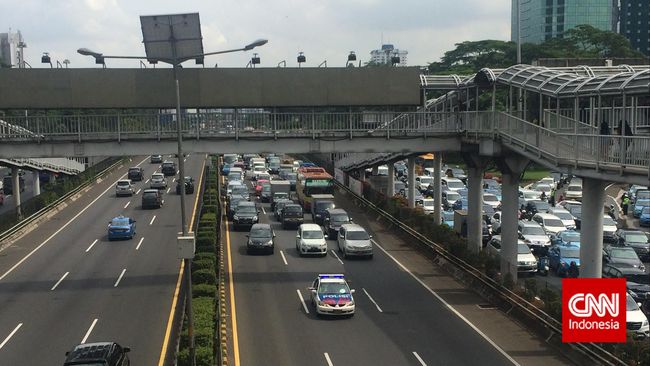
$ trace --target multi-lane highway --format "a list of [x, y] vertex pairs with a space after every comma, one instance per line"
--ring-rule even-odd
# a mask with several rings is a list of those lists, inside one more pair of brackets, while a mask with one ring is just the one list
[[[170, 190], [164, 194], [165, 204], [160, 210], [143, 210], [141, 206], [141, 190], [149, 187], [148, 180], [159, 165], [149, 163], [148, 157], [140, 156], [102, 180], [86, 194], [30, 233], [0, 253], [0, 365], [51, 365], [62, 364], [67, 351], [80, 342], [115, 341], [132, 349], [130, 356], [133, 365], [158, 365], [171, 307], [172, 299], [178, 280], [180, 262], [177, 258], [175, 237], [180, 228], [180, 199], [175, 193], [172, 177], [167, 178]], [[137, 235], [131, 240], [109, 242], [107, 238], [107, 222], [121, 213], [137, 220]], [[124, 177], [128, 167], [137, 165], [145, 169], [144, 181], [135, 183], [138, 193], [132, 197], [115, 197], [114, 188], [116, 180]], [[204, 161], [204, 155], [193, 155], [186, 158], [186, 175], [194, 176], [198, 184]], [[191, 219], [196, 195], [188, 195], [187, 205], [188, 223]]]
[[[470, 364], [493, 365], [509, 365], [521, 363], [521, 356], [528, 360], [539, 356], [538, 364], [545, 362], [563, 363], [544, 346], [535, 346], [534, 355], [518, 352], [519, 362], [481, 332], [473, 329], [470, 323], [458, 316], [429, 289], [402, 268], [380, 248], [382, 239], [376, 236], [374, 258], [369, 260], [343, 259], [336, 251], [336, 241], [328, 240], [329, 252], [326, 257], [300, 257], [295, 248], [296, 230], [283, 230], [270, 211], [270, 204], [257, 201], [260, 208], [260, 222], [271, 224], [276, 234], [275, 243], [276, 247], [274, 255], [246, 255], [246, 231], [232, 231], [232, 225], [228, 226], [225, 243], [230, 248], [232, 267], [232, 285], [235, 309], [233, 331], [235, 365], [465, 365]], [[319, 273], [344, 273], [355, 292], [356, 314], [351, 318], [318, 318], [309, 300], [309, 292], [307, 288]], [[305, 222], [311, 222], [310, 214], [305, 214]], [[462, 290], [451, 296], [458, 300]], [[530, 337], [525, 335], [521, 342], [528, 342]], [[504, 324], [502, 329], [509, 329], [510, 324]], [[360, 223], [366, 220], [356, 216]]]

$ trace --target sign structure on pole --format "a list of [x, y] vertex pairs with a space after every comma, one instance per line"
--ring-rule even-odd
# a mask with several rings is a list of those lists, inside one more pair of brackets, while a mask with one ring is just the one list
[[193, 259], [195, 255], [195, 237], [191, 231], [186, 237], [182, 233], [178, 233], [177, 241], [178, 249], [178, 259]]

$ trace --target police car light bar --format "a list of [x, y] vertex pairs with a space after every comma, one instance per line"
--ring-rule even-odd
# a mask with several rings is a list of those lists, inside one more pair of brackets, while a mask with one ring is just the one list
[[319, 274], [318, 277], [322, 279], [329, 278], [335, 278], [344, 279], [344, 274]]

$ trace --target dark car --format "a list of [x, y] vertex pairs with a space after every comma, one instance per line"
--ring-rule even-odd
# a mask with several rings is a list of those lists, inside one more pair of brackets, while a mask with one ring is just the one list
[[67, 352], [64, 366], [79, 365], [91, 365], [114, 366], [130, 366], [128, 354], [130, 351], [130, 347], [123, 347], [114, 342], [97, 342], [95, 343], [86, 343], [75, 346], [71, 351]]
[[323, 221], [323, 225], [326, 233], [329, 239], [336, 239], [340, 228], [344, 224], [351, 223], [352, 219], [350, 218], [345, 210], [341, 209], [332, 208], [325, 211]]
[[139, 167], [130, 167], [128, 171], [128, 179], [132, 180], [133, 181], [142, 181], [144, 175], [144, 171], [143, 168]]
[[[188, 176], [184, 177], [185, 194], [193, 194], [194, 192], [194, 181], [192, 177]], [[176, 194], [180, 195], [181, 193], [181, 181], [177, 180], [176, 190]]]
[[260, 194], [260, 200], [263, 202], [270, 202], [271, 200], [271, 187], [270, 183], [262, 183], [261, 187], [262, 187]]
[[254, 251], [265, 251], [274, 254], [274, 241], [275, 235], [270, 225], [269, 224], [257, 223], [252, 226], [248, 235], [247, 247], [247, 251], [249, 254]]
[[250, 227], [258, 222], [258, 210], [254, 202], [245, 201], [241, 201], [237, 206], [233, 215], [233, 227], [235, 231], [242, 227]]
[[650, 309], [650, 275], [641, 270], [630, 265], [620, 263], [622, 264], [612, 265], [604, 264], [602, 271], [602, 278], [625, 278], [627, 290], [637, 303], [643, 303], [641, 308], [647, 316]]
[[151, 208], [161, 208], [163, 204], [162, 193], [157, 189], [147, 189], [143, 191], [142, 198], [142, 209]]
[[249, 201], [244, 196], [238, 195], [232, 195], [228, 201], [227, 206], [227, 213], [228, 219], [232, 220], [237, 206], [238, 206], [239, 202], [245, 201]]
[[296, 190], [297, 173], [289, 172], [291, 173], [287, 173], [285, 177], [282, 179], [287, 180], [290, 182], [290, 189], [294, 191]]
[[281, 221], [281, 212], [285, 205], [295, 203], [290, 199], [280, 199], [275, 202], [274, 201], [275, 207], [274, 212], [274, 216], [277, 221]]
[[291, 225], [298, 226], [302, 224], [304, 220], [303, 210], [301, 206], [297, 204], [287, 204], [282, 208], [280, 220], [283, 228], [284, 229]]
[[156, 154], [158, 155], [151, 155], [150, 158], [150, 163], [162, 163], [163, 161], [162, 155]]
[[641, 260], [646, 262], [650, 260], [650, 244], [647, 234], [639, 230], [619, 229], [616, 234], [618, 245], [628, 246], [633, 248]]
[[314, 200], [312, 210], [313, 215], [312, 220], [313, 218], [314, 223], [321, 225], [323, 224], [324, 215], [326, 210], [335, 208], [335, 203], [330, 200]]
[[166, 176], [173, 176], [177, 174], [176, 164], [174, 162], [170, 161], [164, 161], [161, 165], [161, 172]]
[[630, 247], [623, 247], [619, 246], [607, 245], [603, 250], [603, 263], [612, 264], [616, 265], [620, 263], [625, 263], [633, 266], [642, 270], [645, 270], [645, 266], [643, 264], [640, 260], [634, 249]]

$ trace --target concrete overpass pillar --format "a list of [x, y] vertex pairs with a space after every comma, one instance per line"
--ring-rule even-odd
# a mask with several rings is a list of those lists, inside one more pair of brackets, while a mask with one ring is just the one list
[[489, 161], [485, 158], [481, 157], [476, 153], [462, 154], [468, 167], [468, 177], [467, 181], [468, 187], [468, 195], [467, 230], [468, 249], [474, 253], [478, 253], [482, 248], [482, 234], [483, 220], [482, 216], [483, 206], [483, 173]]
[[388, 174], [387, 185], [388, 183], [387, 190], [387, 196], [392, 198], [395, 194], [395, 172], [394, 165], [391, 161], [387, 164], [388, 166]]
[[434, 220], [437, 224], [441, 224], [442, 222], [441, 206], [442, 200], [441, 182], [442, 158], [441, 153], [437, 152], [434, 155], [434, 177], [433, 188], [434, 210]]
[[17, 167], [11, 167], [12, 181], [12, 194], [14, 198], [16, 207], [16, 214], [19, 219], [22, 219], [21, 198], [19, 173]]
[[372, 167], [372, 174], [373, 176], [377, 176], [378, 174], [378, 166], [376, 165]]
[[502, 199], [501, 232], [502, 243], [501, 254], [501, 262], [500, 266], [502, 276], [504, 279], [507, 273], [511, 274], [513, 281], [517, 282], [517, 254], [518, 232], [518, 194], [520, 177], [529, 161], [525, 158], [518, 156], [497, 159], [497, 163], [502, 171]]
[[56, 183], [56, 174], [53, 172], [48, 173], [50, 174], [50, 184], [52, 184]]
[[582, 222], [590, 225], [583, 225], [581, 229], [581, 242], [585, 244], [580, 246], [580, 277], [585, 278], [602, 278], [602, 273], [603, 223], [605, 191], [606, 182], [599, 180], [588, 178], [583, 178], [583, 197], [589, 198], [582, 201]]
[[414, 155], [407, 158], [408, 180], [408, 208], [415, 208], [415, 177], [416, 173], [415, 172], [415, 159]]
[[32, 172], [33, 176], [33, 196], [37, 196], [40, 195], [40, 188], [39, 171], [34, 171]]

